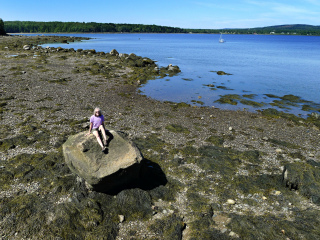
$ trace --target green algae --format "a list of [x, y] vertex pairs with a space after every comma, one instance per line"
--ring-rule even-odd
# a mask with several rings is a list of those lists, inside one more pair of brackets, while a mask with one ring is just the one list
[[157, 238], [162, 239], [168, 239], [177, 240], [182, 239], [182, 232], [185, 227], [185, 225], [182, 220], [181, 218], [174, 214], [170, 215], [160, 219], [156, 219], [156, 221], [150, 225], [149, 224], [148, 229], [157, 235]]
[[175, 133], [181, 133], [188, 134], [191, 132], [187, 129], [189, 128], [186, 128], [178, 124], [169, 124], [171, 125], [167, 125], [165, 128], [169, 131]]
[[191, 100], [192, 103], [195, 104], [204, 105], [204, 102], [195, 100]]
[[216, 146], [222, 146], [224, 142], [224, 139], [218, 136], [210, 136], [210, 137], [206, 139], [206, 143], [207, 142], [214, 144]]
[[119, 193], [116, 197], [116, 202], [115, 206], [116, 210], [118, 213], [124, 215], [130, 222], [130, 220], [141, 219], [147, 219], [151, 217], [152, 216], [151, 199], [150, 195], [147, 192], [140, 189], [130, 189], [128, 190], [124, 190]]
[[268, 239], [273, 240], [284, 239], [294, 239], [298, 236], [302, 239], [317, 239], [320, 234], [319, 228], [317, 226], [320, 222], [319, 215], [318, 211], [314, 212], [307, 210], [302, 213], [298, 210], [293, 210], [294, 221], [292, 221], [283, 217], [276, 216], [272, 214], [267, 214], [260, 216], [254, 216], [230, 214], [231, 221], [228, 225], [232, 230], [238, 234], [241, 239]]
[[275, 145], [289, 148], [293, 149], [297, 149], [301, 148], [301, 147], [294, 144], [290, 143], [286, 141], [282, 141], [277, 139], [268, 139], [268, 143], [269, 142]]
[[237, 100], [241, 100], [241, 96], [236, 94], [229, 94], [225, 95], [221, 96], [222, 97], [214, 102], [217, 102], [221, 104], [227, 104], [236, 105], [238, 104]]
[[299, 125], [301, 125], [301, 121], [304, 121], [304, 119], [298, 117], [293, 114], [286, 113], [276, 110], [277, 109], [267, 108], [269, 109], [257, 110], [264, 116], [270, 118], [282, 118], [290, 120], [296, 124]]
[[240, 101], [241, 104], [252, 106], [255, 107], [262, 107], [266, 105], [263, 103], [261, 103], [249, 100], [243, 99], [241, 100]]
[[254, 99], [257, 95], [255, 94], [246, 94], [242, 95], [244, 98]]
[[3, 151], [7, 151], [7, 150], [15, 148], [17, 146], [26, 147], [35, 142], [36, 141], [28, 139], [25, 135], [19, 135], [17, 136], [12, 138], [6, 139], [0, 141], [0, 150]]

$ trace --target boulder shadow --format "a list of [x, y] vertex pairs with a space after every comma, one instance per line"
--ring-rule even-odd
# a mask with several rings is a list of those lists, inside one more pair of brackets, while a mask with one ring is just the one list
[[[120, 171], [114, 174], [119, 176], [118, 177], [122, 175], [124, 181], [118, 184], [114, 185], [111, 189], [109, 188], [110, 184], [110, 177], [107, 184], [107, 182], [99, 184], [99, 186], [94, 188], [93, 190], [111, 195], [116, 195], [122, 191], [125, 190], [137, 188], [147, 191], [158, 187], [162, 185], [166, 185], [168, 181], [167, 180], [166, 176], [159, 165], [156, 163], [146, 159], [143, 159], [140, 163], [132, 166], [126, 170], [118, 170]], [[134, 177], [130, 172], [136, 172], [138, 170], [139, 174]]]

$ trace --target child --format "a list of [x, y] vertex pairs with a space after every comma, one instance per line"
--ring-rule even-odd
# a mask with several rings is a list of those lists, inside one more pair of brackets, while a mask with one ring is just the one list
[[[106, 133], [104, 125], [104, 116], [103, 116], [101, 111], [100, 108], [96, 108], [94, 109], [94, 113], [90, 118], [90, 126], [88, 135], [92, 132], [93, 136], [94, 134], [96, 138], [103, 151], [105, 151], [106, 147], [105, 146], [107, 143]], [[100, 130], [104, 139], [103, 144], [102, 142], [98, 131]]]

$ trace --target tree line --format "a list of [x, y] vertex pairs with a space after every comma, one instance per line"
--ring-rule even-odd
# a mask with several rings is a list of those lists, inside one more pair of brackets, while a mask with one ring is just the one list
[[214, 33], [237, 34], [279, 34], [302, 35], [320, 35], [320, 26], [306, 25], [302, 24], [284, 25], [272, 26], [256, 28], [226, 29], [187, 29], [154, 25], [132, 24], [99, 23], [93, 22], [61, 22], [57, 21], [53, 22], [18, 21], [7, 21], [3, 22], [0, 18], [0, 34], [9, 33], [106, 33], [179, 33], [207, 33], [209, 34]]
[[87, 22], [89, 23], [81, 22], [45, 22], [23, 21], [5, 21], [4, 25], [6, 33], [74, 33], [101, 33], [108, 32], [117, 33], [121, 32], [128, 33], [186, 33], [186, 30], [181, 28], [170, 27], [154, 25], [130, 24], [99, 23], [93, 22]]

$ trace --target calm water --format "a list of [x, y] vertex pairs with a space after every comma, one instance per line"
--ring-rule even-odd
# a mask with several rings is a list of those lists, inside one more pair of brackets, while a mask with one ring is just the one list
[[[161, 67], [169, 64], [178, 65], [183, 73], [175, 77], [153, 80], [141, 87], [143, 94], [161, 100], [180, 102], [231, 109], [239, 109], [246, 108], [250, 110], [255, 110], [255, 108], [240, 104], [234, 106], [226, 104], [219, 104], [215, 102], [221, 95], [232, 94], [255, 94], [253, 101], [269, 103], [276, 99], [267, 97], [263, 94], [273, 94], [279, 96], [290, 94], [298, 96], [305, 100], [320, 104], [320, 37], [314, 36], [261, 35], [224, 35], [225, 43], [218, 43], [219, 35], [211, 34], [83, 34], [62, 34], [68, 36], [84, 36], [95, 38], [81, 43], [74, 43], [67, 45], [60, 44], [59, 46], [71, 48], [93, 49], [106, 52], [115, 49], [121, 53], [134, 53], [143, 57], [148, 57], [156, 61]], [[289, 112], [306, 115], [308, 112], [301, 111], [299, 107], [289, 107], [292, 109], [280, 109]], [[233, 75], [217, 75], [216, 71], [223, 71]], [[207, 86], [209, 84], [215, 85], [215, 90]], [[57, 43], [48, 45], [57, 47]], [[271, 107], [269, 105], [263, 108]]]

